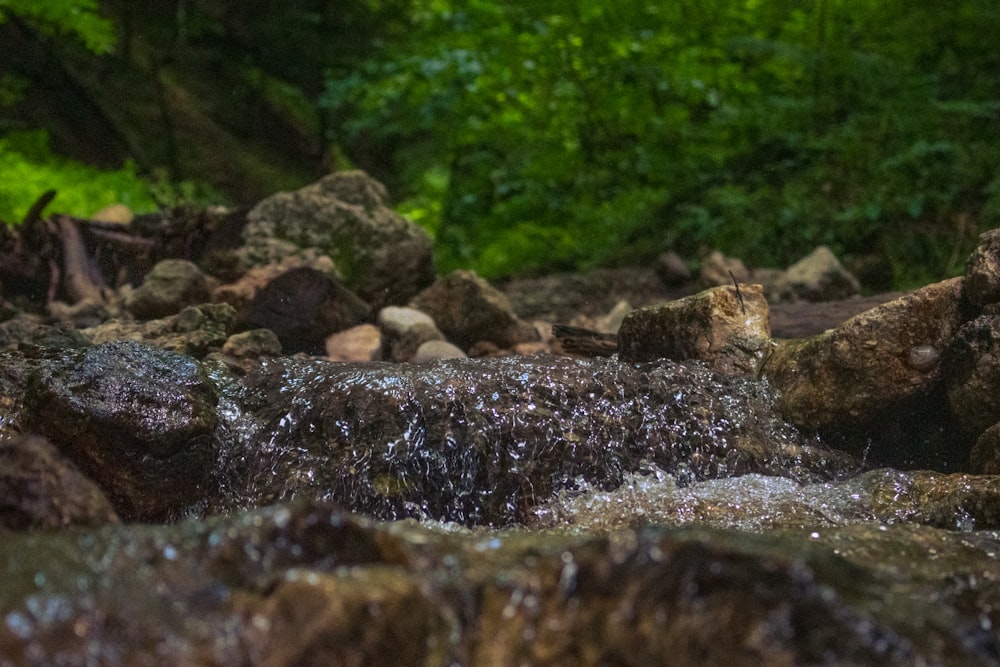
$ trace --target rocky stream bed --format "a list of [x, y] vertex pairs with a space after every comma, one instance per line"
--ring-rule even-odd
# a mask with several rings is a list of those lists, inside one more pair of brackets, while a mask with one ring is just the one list
[[[1000, 232], [986, 232], [963, 275], [907, 294], [846, 298], [855, 286], [818, 251], [826, 269], [806, 280], [801, 266], [779, 275], [740, 275], [730, 262], [715, 283], [707, 260], [699, 278], [636, 270], [524, 281], [495, 288], [468, 271], [434, 276], [426, 238], [385, 206], [381, 186], [359, 173], [345, 173], [266, 200], [235, 224], [231, 213], [203, 213], [199, 251], [182, 253], [166, 233], [178, 220], [135, 219], [110, 235], [106, 224], [59, 220], [61, 249], [49, 257], [63, 270], [41, 307], [29, 233], [6, 245], [0, 361], [0, 665], [481, 665], [820, 664], [993, 665], [1000, 661], [1000, 310]], [[145, 267], [109, 265], [108, 240], [146, 248]], [[550, 334], [554, 321], [586, 327], [561, 339]], [[832, 302], [814, 303], [816, 284], [832, 289]]]

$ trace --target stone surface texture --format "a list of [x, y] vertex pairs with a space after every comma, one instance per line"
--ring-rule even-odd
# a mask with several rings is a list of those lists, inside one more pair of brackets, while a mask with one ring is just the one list
[[316, 249], [333, 260], [347, 287], [376, 308], [391, 304], [403, 304], [434, 279], [431, 241], [424, 231], [388, 207], [385, 187], [359, 170], [329, 174], [315, 183], [295, 191], [276, 194], [260, 202], [249, 212], [243, 234], [244, 247], [239, 251], [244, 268], [279, 262], [305, 249]]
[[648, 306], [631, 312], [623, 320], [617, 337], [620, 359], [631, 362], [664, 359], [679, 360], [696, 359], [723, 373], [755, 373], [770, 350], [769, 310], [760, 285], [740, 285], [738, 289], [734, 286], [723, 286], [712, 288], [686, 298], [656, 306]]

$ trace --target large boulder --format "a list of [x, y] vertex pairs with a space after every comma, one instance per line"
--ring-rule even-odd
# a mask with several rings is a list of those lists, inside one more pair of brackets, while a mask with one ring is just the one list
[[811, 429], [843, 428], [871, 422], [902, 401], [931, 389], [940, 378], [938, 359], [963, 322], [962, 278], [955, 278], [934, 284], [856, 315], [835, 329], [813, 337], [781, 342], [765, 365], [765, 374], [781, 392], [777, 404], [782, 415], [796, 425]]
[[315, 248], [332, 259], [348, 288], [376, 307], [404, 303], [434, 279], [431, 241], [424, 231], [388, 207], [385, 187], [359, 170], [331, 174], [313, 184], [292, 192], [278, 193], [260, 202], [249, 212], [243, 234], [244, 247], [237, 253], [244, 269], [282, 261], [307, 249]]
[[533, 325], [518, 318], [506, 296], [472, 271], [457, 270], [440, 278], [413, 299], [410, 306], [429, 315], [448, 340], [467, 350], [474, 344], [481, 341], [487, 341], [503, 348], [511, 348], [518, 344], [538, 340], [539, 336]]
[[709, 289], [692, 296], [666, 303], [634, 310], [625, 317], [618, 332], [618, 349], [622, 361], [634, 362], [661, 359], [681, 360], [694, 359], [703, 361], [716, 370], [725, 373], [755, 373], [771, 348], [768, 306], [760, 285], [728, 285]]
[[117, 341], [74, 351], [40, 366], [28, 381], [22, 417], [26, 429], [46, 436], [104, 489], [124, 519], [159, 520], [172, 517], [205, 493], [216, 457], [217, 391], [193, 359], [131, 341]]

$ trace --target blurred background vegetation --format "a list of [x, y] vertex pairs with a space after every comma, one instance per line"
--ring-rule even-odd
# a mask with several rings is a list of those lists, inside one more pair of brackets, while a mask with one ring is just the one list
[[667, 249], [693, 259], [714, 248], [758, 266], [784, 267], [824, 242], [873, 290], [920, 285], [958, 272], [979, 231], [1000, 225], [1000, 52], [993, 41], [1000, 28], [1000, 4], [993, 0], [816, 0], [808, 4], [792, 0], [573, 0], [516, 3], [475, 0], [286, 0], [0, 0], [0, 219], [14, 223], [45, 189], [60, 191], [50, 208], [84, 216], [115, 200], [141, 210], [188, 200], [246, 206], [279, 189], [298, 188], [332, 169], [363, 168], [389, 186], [397, 207], [435, 236], [439, 270], [470, 266], [489, 278], [648, 261]]

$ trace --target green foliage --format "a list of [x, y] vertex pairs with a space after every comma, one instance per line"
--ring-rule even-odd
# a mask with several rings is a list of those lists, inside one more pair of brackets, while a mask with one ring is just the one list
[[376, 141], [391, 153], [404, 199], [436, 235], [443, 270], [464, 264], [492, 276], [535, 269], [646, 259], [669, 247], [694, 256], [713, 246], [761, 265], [786, 265], [822, 242], [844, 255], [877, 254], [892, 265], [898, 284], [939, 277], [958, 268], [954, 258], [973, 242], [976, 230], [997, 223], [998, 200], [1000, 59], [988, 45], [1000, 18], [1000, 8], [985, 0], [958, 0], [927, 6], [896, 0], [877, 2], [822, 0], [806, 5], [785, 0], [648, 2], [644, 0], [513, 3], [413, 0], [408, 33], [350, 71], [331, 72], [323, 101], [357, 143]]
[[98, 14], [98, 0], [0, 0], [0, 24], [4, 21], [8, 13], [21, 17], [47, 32], [72, 35], [80, 39], [88, 49], [96, 53], [105, 53], [111, 50], [115, 42], [112, 24]]
[[48, 150], [46, 134], [42, 131], [10, 135], [0, 140], [0, 180], [4, 185], [0, 190], [0, 221], [11, 223], [20, 221], [40, 195], [51, 188], [57, 190], [57, 196], [48, 209], [83, 217], [89, 216], [104, 206], [115, 203], [127, 204], [134, 212], [146, 212], [157, 208], [149, 185], [136, 174], [133, 165], [128, 165], [117, 171], [101, 171], [85, 165], [56, 157]]

